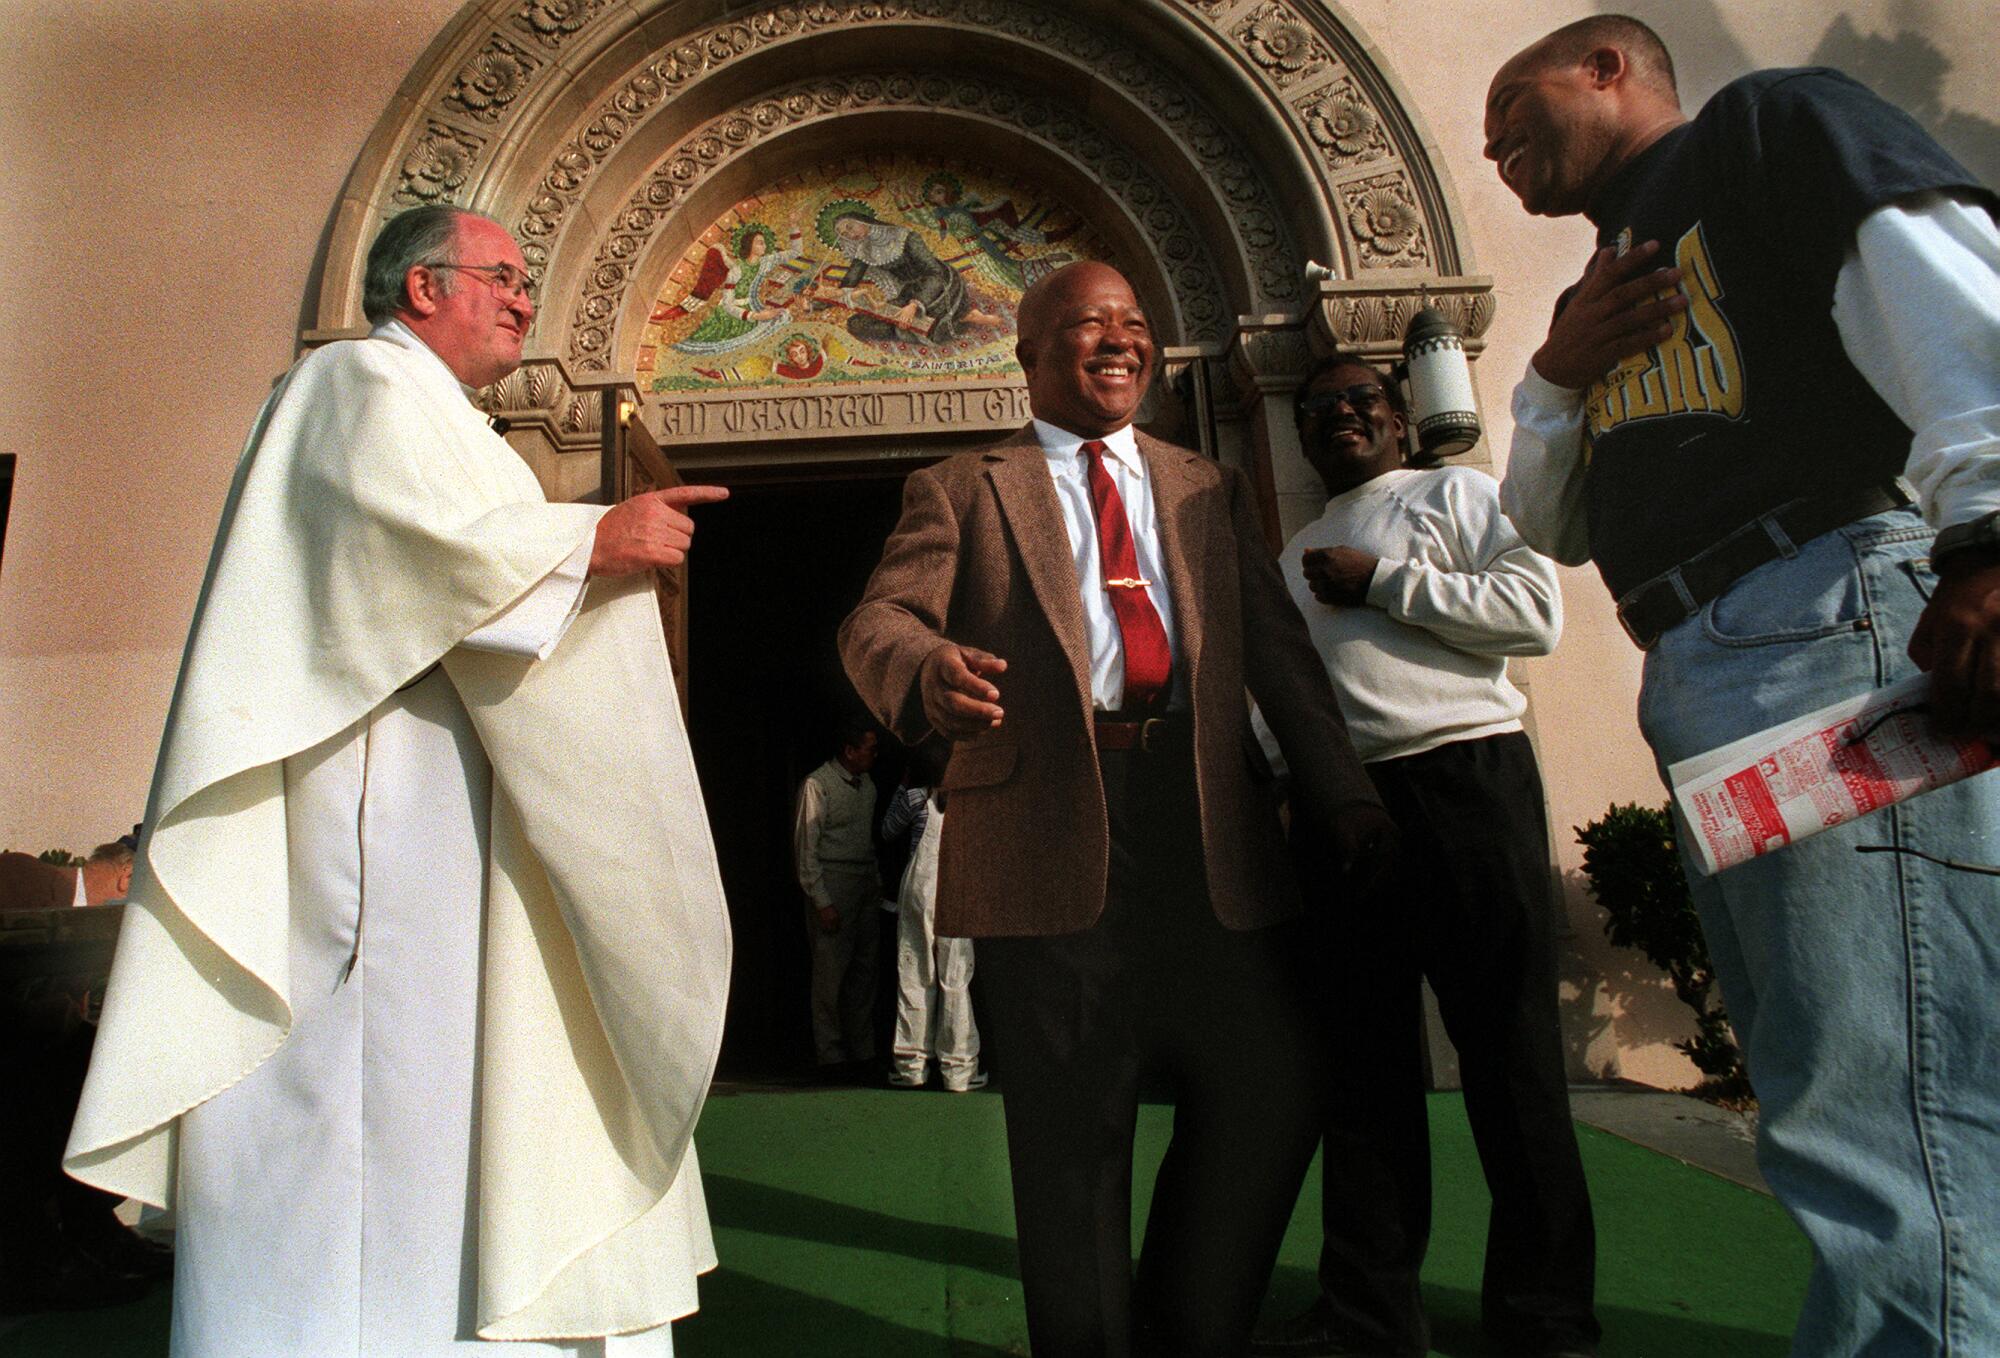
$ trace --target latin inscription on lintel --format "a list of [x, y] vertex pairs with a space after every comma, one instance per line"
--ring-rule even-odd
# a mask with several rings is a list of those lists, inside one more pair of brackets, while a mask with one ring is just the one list
[[979, 431], [1008, 431], [1019, 427], [1029, 419], [1028, 392], [1019, 381], [902, 387], [858, 383], [795, 394], [715, 393], [660, 393], [649, 398], [649, 424], [659, 432], [661, 444], [717, 443]]

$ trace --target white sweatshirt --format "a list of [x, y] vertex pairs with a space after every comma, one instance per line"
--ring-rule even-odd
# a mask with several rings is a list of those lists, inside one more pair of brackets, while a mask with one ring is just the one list
[[[1520, 730], [1525, 698], [1506, 678], [1506, 656], [1547, 654], [1561, 632], [1561, 600], [1553, 564], [1527, 547], [1499, 509], [1498, 486], [1491, 477], [1467, 467], [1391, 471], [1331, 499], [1319, 519], [1303, 528], [1285, 545], [1279, 563], [1330, 677], [1360, 759], [1371, 762], [1415, 754], [1448, 743]], [[1318, 602], [1306, 584], [1301, 561], [1306, 549], [1346, 545], [1380, 558], [1362, 607], [1335, 607]], [[1259, 715], [1254, 724], [1267, 755], [1278, 765], [1275, 743]]]

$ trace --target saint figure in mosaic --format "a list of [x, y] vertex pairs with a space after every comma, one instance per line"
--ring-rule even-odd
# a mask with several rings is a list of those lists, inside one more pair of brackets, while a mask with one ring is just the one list
[[710, 219], [675, 258], [654, 300], [633, 367], [648, 395], [813, 385], [981, 382], [1017, 377], [1013, 313], [1023, 291], [1044, 274], [1075, 260], [1111, 257], [1082, 215], [1048, 186], [973, 167], [886, 153], [831, 161], [762, 185]]
[[959, 273], [940, 261], [915, 230], [881, 221], [862, 203], [849, 199], [828, 204], [818, 216], [818, 235], [829, 246], [846, 256], [848, 262], [839, 282], [823, 282], [814, 295], [825, 304], [835, 302], [852, 312], [845, 325], [850, 335], [875, 344], [906, 341], [947, 343], [968, 327], [1001, 328], [1003, 319], [978, 307]]
[[788, 283], [797, 273], [798, 248], [778, 251], [776, 231], [763, 223], [745, 222], [731, 236], [733, 262], [725, 260], [722, 250], [711, 246], [705, 254], [700, 273], [685, 300], [654, 318], [663, 322], [700, 314], [696, 326], [672, 346], [688, 354], [714, 354], [729, 351], [758, 339], [786, 321], [799, 298]]
[[818, 343], [810, 336], [801, 332], [796, 332], [785, 339], [775, 370], [780, 377], [792, 380], [808, 380], [818, 376], [825, 368], [825, 355]]
[[928, 176], [921, 188], [922, 198], [938, 235], [965, 241], [983, 254], [982, 271], [1014, 293], [1022, 292], [1042, 275], [1072, 261], [1075, 256], [1046, 249], [1079, 230], [1080, 220], [1062, 221], [1059, 209], [1034, 205], [1024, 214], [1009, 196], [987, 201], [968, 191], [958, 175], [941, 171]]

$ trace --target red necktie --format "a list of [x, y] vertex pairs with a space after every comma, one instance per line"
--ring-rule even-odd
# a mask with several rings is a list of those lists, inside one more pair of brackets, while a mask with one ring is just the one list
[[1149, 582], [1140, 577], [1134, 543], [1121, 497], [1104, 463], [1105, 443], [1091, 439], [1080, 446], [1089, 461], [1088, 480], [1095, 511], [1101, 571], [1123, 642], [1125, 688], [1121, 707], [1131, 709], [1148, 707], [1165, 692], [1170, 678], [1171, 652], [1161, 620], [1147, 592]]

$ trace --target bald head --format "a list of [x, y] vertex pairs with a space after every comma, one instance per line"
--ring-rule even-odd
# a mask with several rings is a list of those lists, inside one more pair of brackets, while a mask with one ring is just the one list
[[1678, 102], [1677, 83], [1671, 54], [1653, 29], [1637, 19], [1621, 14], [1595, 15], [1560, 27], [1523, 50], [1503, 66], [1494, 83], [1510, 73], [1578, 65], [1597, 48], [1616, 48], [1624, 54], [1631, 79]]
[[1049, 325], [1049, 318], [1057, 303], [1073, 292], [1109, 278], [1130, 294], [1129, 283], [1115, 267], [1098, 261], [1082, 261], [1067, 265], [1039, 279], [1024, 292], [1017, 308], [1017, 348], [1037, 343]]
[[1082, 437], [1100, 437], [1128, 425], [1150, 382], [1155, 347], [1148, 321], [1127, 280], [1115, 267], [1087, 260], [1067, 266], [1039, 280], [1025, 292], [1018, 307], [1016, 355], [1027, 376], [1031, 408], [1036, 417]]

